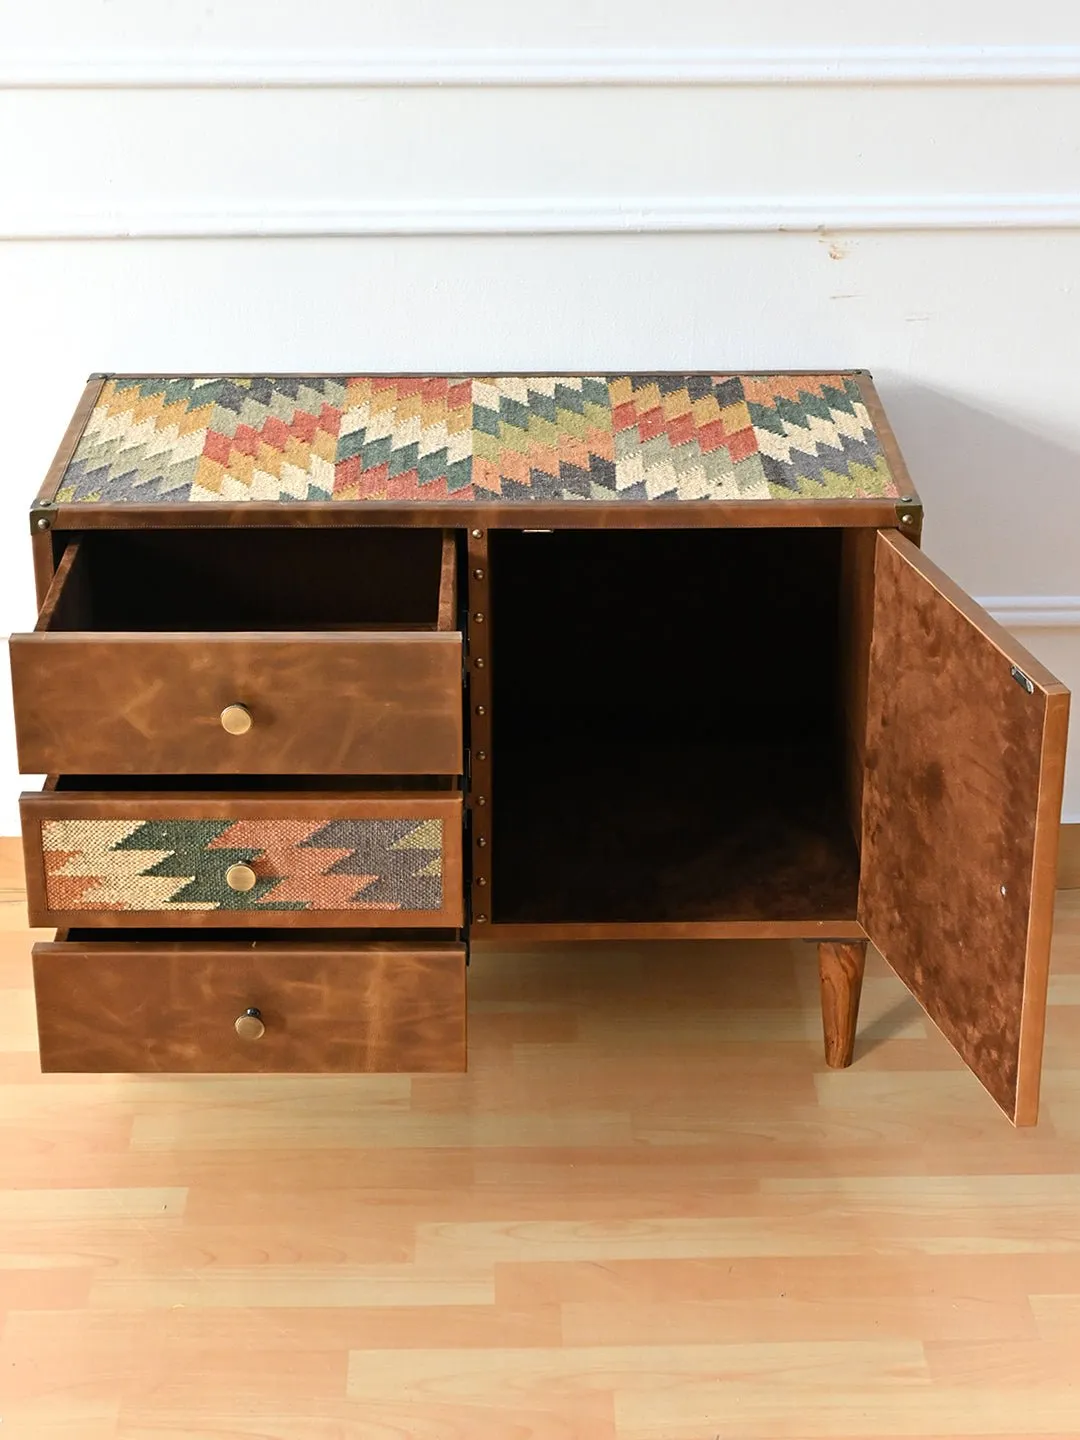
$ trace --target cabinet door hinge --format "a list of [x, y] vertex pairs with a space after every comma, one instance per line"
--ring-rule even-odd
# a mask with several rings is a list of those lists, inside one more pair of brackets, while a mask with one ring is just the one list
[[896, 511], [897, 523], [900, 530], [906, 537], [917, 543], [921, 536], [923, 520], [923, 507], [920, 499], [914, 496], [900, 498], [896, 503]]

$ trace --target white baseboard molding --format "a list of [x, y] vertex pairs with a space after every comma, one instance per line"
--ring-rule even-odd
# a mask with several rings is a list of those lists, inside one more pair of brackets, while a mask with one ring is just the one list
[[498, 86], [879, 84], [1021, 84], [1080, 82], [1080, 45], [948, 45], [942, 46], [622, 48], [565, 47], [561, 48], [508, 47], [296, 50], [148, 50], [9, 52], [0, 60], [0, 88], [187, 88], [457, 86]]
[[783, 198], [617, 196], [605, 199], [570, 197], [490, 199], [401, 200], [322, 205], [282, 205], [279, 200], [199, 208], [126, 206], [82, 212], [66, 209], [0, 212], [0, 240], [312, 237], [440, 235], [450, 236], [677, 233], [754, 233], [783, 232], [1080, 229], [1080, 192], [1056, 194], [941, 195]]
[[1052, 628], [1074, 628], [1080, 631], [1080, 596], [992, 596], [980, 598], [978, 602], [1001, 624], [1009, 629]]

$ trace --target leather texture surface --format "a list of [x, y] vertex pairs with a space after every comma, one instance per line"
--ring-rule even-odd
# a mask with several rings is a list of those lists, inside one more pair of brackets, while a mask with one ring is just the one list
[[[20, 771], [29, 774], [458, 774], [462, 760], [461, 642], [459, 634], [322, 635], [51, 634], [38, 633], [13, 636], [10, 645]], [[223, 730], [220, 711], [234, 703], [246, 704], [255, 723], [239, 737]]]
[[[465, 971], [462, 945], [379, 946], [345, 942], [324, 947], [245, 943], [241, 938], [233, 945], [93, 942], [35, 946], [34, 972], [42, 1066], [45, 1071], [279, 1072], [457, 1071], [465, 1069]], [[259, 1009], [266, 1033], [257, 1040], [241, 1040], [233, 1024], [249, 1008]]]
[[1019, 684], [1007, 654], [924, 575], [898, 546], [881, 534], [877, 544], [874, 625], [870, 667], [859, 918], [882, 953], [1001, 1107], [1012, 1117], [1017, 1109], [1021, 1018], [1028, 978], [1028, 939], [1036, 829], [1048, 698], [1039, 686]]

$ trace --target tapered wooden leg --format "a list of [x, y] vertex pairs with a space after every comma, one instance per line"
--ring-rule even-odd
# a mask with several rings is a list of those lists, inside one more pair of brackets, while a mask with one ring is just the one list
[[867, 941], [821, 942], [818, 947], [822, 1012], [826, 1063], [833, 1068], [842, 1068], [851, 1065], [865, 964]]

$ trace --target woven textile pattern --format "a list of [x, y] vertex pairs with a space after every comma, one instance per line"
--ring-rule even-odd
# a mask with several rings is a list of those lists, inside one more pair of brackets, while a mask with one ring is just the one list
[[55, 497], [59, 503], [291, 502], [350, 501], [414, 502], [645, 501], [895, 497], [900, 495], [854, 378], [840, 374], [725, 376], [670, 375], [456, 378], [437, 377], [116, 379], [106, 381]]
[[[384, 910], [439, 911], [442, 907], [443, 823], [441, 819], [285, 820], [198, 820], [166, 818], [142, 822], [82, 818], [42, 822], [47, 904], [55, 911], [310, 910]], [[250, 866], [257, 878], [256, 886], [243, 894], [226, 884], [226, 870], [237, 862]]]

